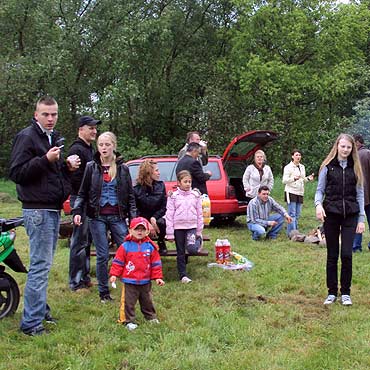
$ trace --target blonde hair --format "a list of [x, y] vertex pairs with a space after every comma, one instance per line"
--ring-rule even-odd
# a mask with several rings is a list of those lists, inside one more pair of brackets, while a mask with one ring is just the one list
[[354, 170], [358, 185], [363, 185], [363, 176], [360, 163], [357, 149], [354, 138], [350, 134], [341, 133], [337, 138], [331, 149], [329, 153], [322, 163], [320, 167], [320, 171], [328, 165], [333, 159], [337, 157], [338, 153], [338, 146], [340, 139], [344, 139], [352, 143], [352, 149], [350, 155], [352, 157], [354, 164]]
[[263, 156], [265, 162], [266, 160], [266, 155], [264, 151], [262, 150], [257, 150], [254, 154], [254, 162], [257, 154], [262, 154]]
[[116, 177], [117, 173], [116, 156], [115, 151], [117, 147], [117, 140], [116, 135], [111, 132], [108, 131], [101, 134], [100, 134], [97, 140], [97, 144], [99, 145], [99, 142], [102, 137], [105, 137], [109, 139], [113, 145], [113, 147], [114, 151], [112, 160], [110, 164], [109, 171], [108, 173], [112, 180]]
[[152, 187], [153, 180], [152, 177], [151, 178], [154, 168], [154, 166], [157, 165], [157, 162], [153, 160], [149, 159], [145, 159], [140, 165], [136, 182], [141, 185], [144, 186]]

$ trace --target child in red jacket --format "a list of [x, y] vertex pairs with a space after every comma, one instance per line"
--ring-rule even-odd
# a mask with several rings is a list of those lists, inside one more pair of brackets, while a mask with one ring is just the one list
[[135, 321], [135, 303], [139, 300], [142, 312], [145, 318], [150, 321], [155, 323], [159, 323], [152, 300], [151, 280], [156, 280], [157, 285], [162, 286], [165, 284], [162, 278], [162, 266], [158, 250], [158, 246], [148, 237], [149, 231], [149, 223], [145, 218], [141, 217], [133, 218], [130, 224], [129, 234], [117, 251], [110, 270], [110, 282], [114, 285], [118, 276], [124, 284], [122, 291], [120, 311], [118, 322], [125, 324], [128, 330], [133, 330], [137, 328]]

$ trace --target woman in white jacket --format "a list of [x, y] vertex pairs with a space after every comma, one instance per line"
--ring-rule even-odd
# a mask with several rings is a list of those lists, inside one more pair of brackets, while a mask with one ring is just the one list
[[266, 160], [266, 154], [261, 150], [257, 150], [254, 155], [254, 163], [248, 166], [245, 171], [243, 177], [243, 184], [247, 199], [249, 200], [257, 196], [258, 190], [261, 186], [266, 185], [271, 192], [274, 182], [273, 174], [270, 167], [265, 164]]
[[302, 157], [301, 153], [298, 149], [294, 149], [291, 153], [292, 157], [292, 161], [284, 167], [283, 177], [282, 181], [285, 186], [285, 199], [288, 205], [288, 212], [293, 221], [287, 225], [287, 233], [289, 238], [291, 230], [298, 230], [298, 220], [300, 216], [303, 202], [304, 188], [305, 182], [314, 180], [314, 173], [306, 177], [305, 167], [300, 162]]

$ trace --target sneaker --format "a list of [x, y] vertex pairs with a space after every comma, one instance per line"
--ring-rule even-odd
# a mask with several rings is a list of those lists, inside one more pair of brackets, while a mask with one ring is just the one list
[[335, 295], [328, 295], [328, 296], [324, 302], [324, 305], [329, 305], [335, 302], [337, 298]]
[[181, 281], [183, 284], [187, 284], [191, 282], [192, 282], [192, 280], [186, 276], [184, 276], [181, 280]]
[[105, 303], [113, 301], [113, 298], [109, 295], [111, 294], [106, 294], [101, 296], [100, 295], [100, 299], [101, 303], [104, 303], [105, 305]]
[[352, 304], [352, 303], [350, 295], [342, 295], [341, 297], [341, 301], [342, 305], [347, 306], [353, 305]]
[[39, 336], [48, 334], [48, 333], [42, 325], [40, 325], [33, 328], [25, 330], [22, 330], [22, 331], [25, 335], [32, 336]]
[[46, 314], [44, 319], [46, 323], [53, 325], [57, 325], [57, 319], [53, 318], [50, 314], [51, 313], [48, 313]]
[[130, 331], [131, 331], [135, 330], [138, 326], [137, 324], [133, 323], [128, 323], [127, 325], [126, 323], [126, 328]]
[[157, 319], [152, 319], [148, 321], [151, 323], [154, 324], [160, 324], [160, 321]]

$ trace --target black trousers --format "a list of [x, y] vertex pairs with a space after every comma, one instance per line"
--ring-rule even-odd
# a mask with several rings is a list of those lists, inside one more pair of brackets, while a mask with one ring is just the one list
[[[352, 247], [358, 220], [358, 214], [349, 215], [345, 217], [344, 216], [331, 213], [327, 213], [324, 224], [324, 228], [327, 247], [327, 255], [326, 274], [328, 293], [329, 294], [337, 296], [338, 292], [338, 265], [339, 251], [340, 249], [341, 265], [341, 272], [340, 276], [341, 292], [342, 295], [350, 295], [351, 282], [352, 278]], [[339, 244], [339, 235], [341, 238], [341, 247]]]

